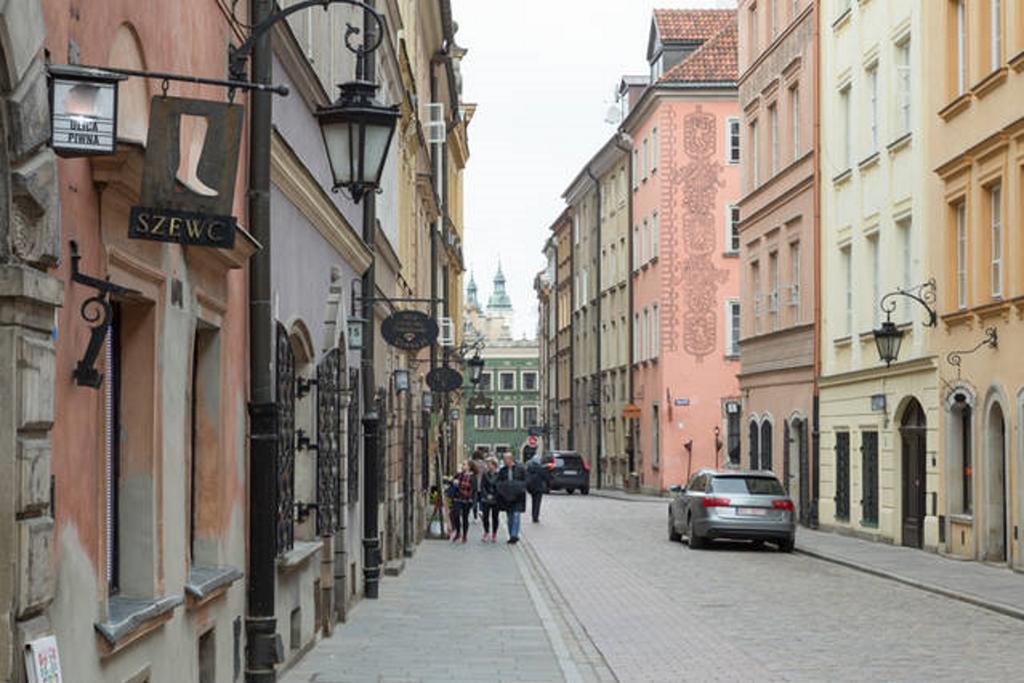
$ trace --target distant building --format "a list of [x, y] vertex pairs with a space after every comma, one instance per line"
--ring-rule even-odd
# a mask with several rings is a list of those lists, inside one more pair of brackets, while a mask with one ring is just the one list
[[[464, 441], [466, 458], [478, 448], [496, 454], [508, 452], [521, 456], [531, 429], [541, 426], [541, 401], [538, 342], [534, 339], [512, 339], [513, 306], [505, 288], [506, 280], [499, 264], [493, 283], [493, 288], [485, 311], [479, 303], [477, 286], [472, 275], [467, 287], [464, 320], [463, 339], [483, 338], [485, 344], [481, 354], [485, 362], [478, 391], [492, 400], [494, 415], [464, 416]], [[463, 389], [463, 415], [469, 397], [475, 393], [470, 385]]]

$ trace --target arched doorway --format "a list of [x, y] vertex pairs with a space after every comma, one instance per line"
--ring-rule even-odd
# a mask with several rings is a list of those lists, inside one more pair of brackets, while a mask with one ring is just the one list
[[994, 562], [1006, 562], [1008, 553], [1007, 528], [1006, 482], [1007, 470], [1005, 440], [1005, 422], [1002, 406], [998, 403], [993, 403], [989, 411], [985, 435], [985, 464], [984, 541], [983, 559]]
[[923, 546], [923, 529], [926, 510], [926, 418], [920, 403], [915, 399], [911, 398], [904, 411], [899, 429], [901, 440], [902, 462], [902, 545], [919, 548]]
[[788, 424], [787, 455], [787, 468], [789, 475], [788, 480], [796, 479], [795, 485], [799, 519], [802, 524], [809, 525], [810, 521], [810, 510], [811, 506], [809, 485], [810, 481], [810, 471], [808, 455], [807, 432], [807, 421], [800, 417], [794, 417]]

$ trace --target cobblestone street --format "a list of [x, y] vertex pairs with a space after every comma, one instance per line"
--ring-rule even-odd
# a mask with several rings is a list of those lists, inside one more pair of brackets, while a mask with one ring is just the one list
[[451, 547], [437, 541], [423, 544], [401, 577], [384, 582], [379, 603], [363, 602], [333, 637], [320, 643], [287, 677], [288, 681], [514, 680], [519, 681], [594, 680], [647, 681], [706, 680], [1017, 680], [1024, 667], [1024, 625], [1021, 621], [955, 600], [800, 554], [788, 555], [734, 544], [697, 552], [665, 538], [665, 502], [556, 495], [546, 498], [541, 524], [525, 527], [526, 542], [517, 547], [481, 545], [476, 537], [467, 546]]

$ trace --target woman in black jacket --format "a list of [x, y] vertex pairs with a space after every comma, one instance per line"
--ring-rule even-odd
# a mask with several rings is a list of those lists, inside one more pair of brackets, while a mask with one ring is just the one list
[[499, 512], [497, 489], [497, 459], [493, 457], [488, 457], [485, 463], [480, 481], [479, 494], [479, 500], [484, 527], [483, 542], [496, 542], [496, 535], [498, 526]]
[[504, 464], [497, 474], [497, 491], [500, 509], [506, 512], [509, 537], [508, 543], [513, 544], [518, 543], [521, 515], [526, 510], [526, 472], [523, 466], [515, 463], [512, 453], [507, 452], [503, 454]]
[[477, 493], [476, 478], [467, 462], [462, 463], [461, 472], [453, 480], [453, 514], [452, 518], [453, 534], [452, 541], [466, 543], [467, 537], [470, 511], [475, 503]]

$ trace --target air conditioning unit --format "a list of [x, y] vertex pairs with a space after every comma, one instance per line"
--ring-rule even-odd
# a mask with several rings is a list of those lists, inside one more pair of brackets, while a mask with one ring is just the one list
[[427, 142], [431, 144], [440, 144], [445, 142], [446, 136], [446, 129], [444, 109], [444, 103], [436, 102], [438, 103], [428, 103], [426, 106], [427, 111], [426, 118], [426, 132]]
[[439, 320], [439, 332], [438, 343], [443, 347], [453, 347], [455, 343], [455, 332], [453, 320], [449, 317], [441, 317]]

